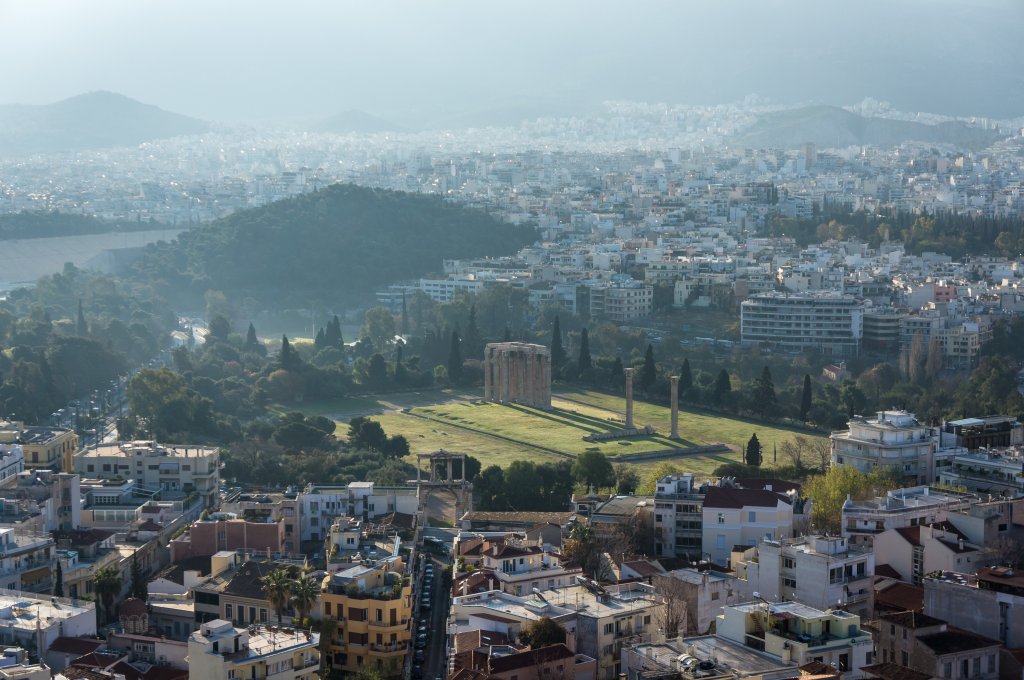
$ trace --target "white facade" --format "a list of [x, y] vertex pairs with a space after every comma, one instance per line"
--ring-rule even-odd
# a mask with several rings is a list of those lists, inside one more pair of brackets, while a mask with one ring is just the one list
[[756, 546], [761, 539], [780, 539], [792, 536], [794, 519], [792, 503], [778, 494], [767, 491], [710, 487], [705, 498], [702, 514], [703, 522], [703, 552], [716, 564], [727, 565], [734, 546]]
[[271, 678], [283, 680], [312, 680], [318, 677], [319, 661], [319, 634], [281, 627], [251, 626], [247, 628], [236, 628], [228, 621], [217, 619], [204, 624], [189, 637], [187, 658], [190, 676], [210, 680], [244, 680], [250, 678]]
[[864, 303], [851, 296], [833, 293], [819, 293], [791, 294], [771, 292], [753, 295], [741, 303], [741, 338], [742, 342], [763, 343], [789, 351], [800, 351], [809, 348], [840, 356], [852, 356], [858, 353], [863, 333]]
[[135, 441], [104, 444], [81, 451], [74, 456], [74, 470], [85, 478], [102, 479], [131, 479], [139, 486], [151, 491], [161, 490], [186, 494], [194, 492], [202, 499], [204, 507], [213, 508], [219, 503], [220, 463], [218, 450], [214, 447], [161, 445], [153, 441]]
[[417, 489], [413, 487], [378, 487], [372, 482], [352, 482], [345, 486], [321, 485], [310, 484], [297, 498], [301, 541], [325, 540], [335, 519], [340, 516], [346, 516], [367, 521], [395, 512], [413, 515], [418, 511]]
[[74, 637], [95, 636], [97, 632], [95, 606], [92, 602], [76, 601], [58, 597], [42, 596], [21, 592], [6, 590], [0, 593], [0, 629], [4, 645], [14, 644], [37, 649], [43, 656], [56, 639], [61, 636]]
[[938, 437], [936, 430], [919, 422], [914, 414], [903, 411], [879, 411], [873, 420], [856, 415], [848, 422], [849, 430], [831, 433], [831, 465], [846, 465], [866, 473], [879, 472], [888, 473], [918, 484], [926, 484], [933, 481]]
[[15, 484], [18, 474], [25, 469], [25, 462], [23, 449], [21, 445], [0, 443], [0, 487], [5, 487]]
[[847, 499], [842, 508], [842, 536], [848, 539], [850, 546], [871, 545], [873, 537], [889, 529], [908, 527], [944, 521], [950, 512], [968, 510], [978, 499], [973, 495], [934, 489], [926, 485], [889, 491], [886, 495], [873, 500], [856, 502]]
[[851, 548], [844, 537], [808, 536], [800, 538], [777, 541], [763, 541], [751, 552], [753, 557], [740, 561], [734, 560], [733, 566], [745, 586], [744, 591], [747, 599], [752, 599], [755, 592], [765, 599], [776, 601], [796, 601], [824, 610], [837, 606], [863, 617], [870, 615], [875, 558], [871, 551]]
[[703, 510], [704, 494], [699, 488], [695, 488], [693, 475], [689, 473], [667, 475], [656, 482], [654, 522], [655, 534], [655, 554], [660, 557], [688, 557], [692, 559], [700, 559], [703, 542]]

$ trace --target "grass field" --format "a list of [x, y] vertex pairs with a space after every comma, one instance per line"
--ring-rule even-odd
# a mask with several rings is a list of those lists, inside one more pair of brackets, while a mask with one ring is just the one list
[[657, 460], [630, 463], [642, 471], [667, 461], [698, 474], [708, 474], [720, 464], [740, 460], [739, 451], [754, 431], [765, 447], [766, 457], [770, 459], [771, 447], [791, 438], [796, 432], [789, 429], [720, 416], [680, 410], [680, 442], [668, 439], [670, 413], [667, 407], [640, 401], [635, 402], [635, 421], [637, 425], [651, 424], [659, 435], [591, 443], [581, 439], [584, 435], [623, 427], [624, 399], [620, 396], [581, 390], [567, 390], [555, 393], [551, 412], [515, 405], [506, 406], [480, 402], [478, 391], [433, 390], [416, 393], [389, 394], [378, 398], [352, 398], [329, 402], [295, 405], [295, 409], [310, 414], [326, 415], [340, 421], [339, 434], [344, 432], [344, 423], [353, 416], [367, 414], [379, 421], [389, 435], [402, 434], [408, 439], [412, 453], [411, 463], [416, 453], [428, 453], [441, 448], [473, 454], [485, 467], [494, 464], [504, 467], [518, 459], [542, 462], [569, 459], [589, 449], [600, 450], [614, 460], [619, 454], [722, 443], [730, 447], [732, 451], [713, 454], [692, 454]]

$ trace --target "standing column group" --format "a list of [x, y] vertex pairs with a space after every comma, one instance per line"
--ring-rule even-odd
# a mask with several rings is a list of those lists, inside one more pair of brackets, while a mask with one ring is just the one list
[[625, 368], [625, 375], [626, 410], [625, 417], [625, 429], [634, 429], [633, 406], [633, 368]]

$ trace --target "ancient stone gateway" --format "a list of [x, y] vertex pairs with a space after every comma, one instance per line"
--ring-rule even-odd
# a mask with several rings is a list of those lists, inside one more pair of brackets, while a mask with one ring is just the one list
[[544, 409], [551, 409], [551, 361], [550, 350], [542, 345], [516, 342], [488, 343], [485, 348], [483, 364], [484, 380], [484, 400], [505, 403], [516, 403]]
[[[471, 511], [473, 507], [473, 487], [470, 481], [465, 479], [465, 462], [468, 454], [441, 450], [425, 454], [417, 454], [417, 474], [415, 483], [418, 489], [420, 514], [427, 512], [427, 503], [431, 495], [438, 492], [450, 494], [454, 499], [454, 522], [466, 512]], [[456, 475], [454, 464], [457, 460], [460, 473]], [[422, 466], [424, 459], [428, 464], [428, 469], [424, 471]], [[424, 472], [427, 472], [427, 478], [422, 477]]]

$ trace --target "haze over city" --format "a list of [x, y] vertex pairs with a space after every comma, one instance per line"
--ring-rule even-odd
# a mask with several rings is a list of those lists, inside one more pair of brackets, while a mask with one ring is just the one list
[[834, 2], [803, 0], [756, 2], [471, 2], [290, 2], [286, 4], [241, 1], [153, 3], [104, 0], [93, 2], [4, 3], [0, 10], [0, 60], [9, 65], [0, 102], [44, 104], [93, 90], [114, 91], [169, 110], [208, 120], [289, 120], [320, 117], [356, 108], [411, 128], [491, 119], [582, 112], [607, 99], [693, 104], [730, 103], [754, 92], [780, 103], [852, 104], [868, 96], [892, 102], [896, 108], [953, 115], [1016, 116], [1024, 112], [1024, 53], [1017, 47], [1024, 6], [1013, 0], [925, 0]]

